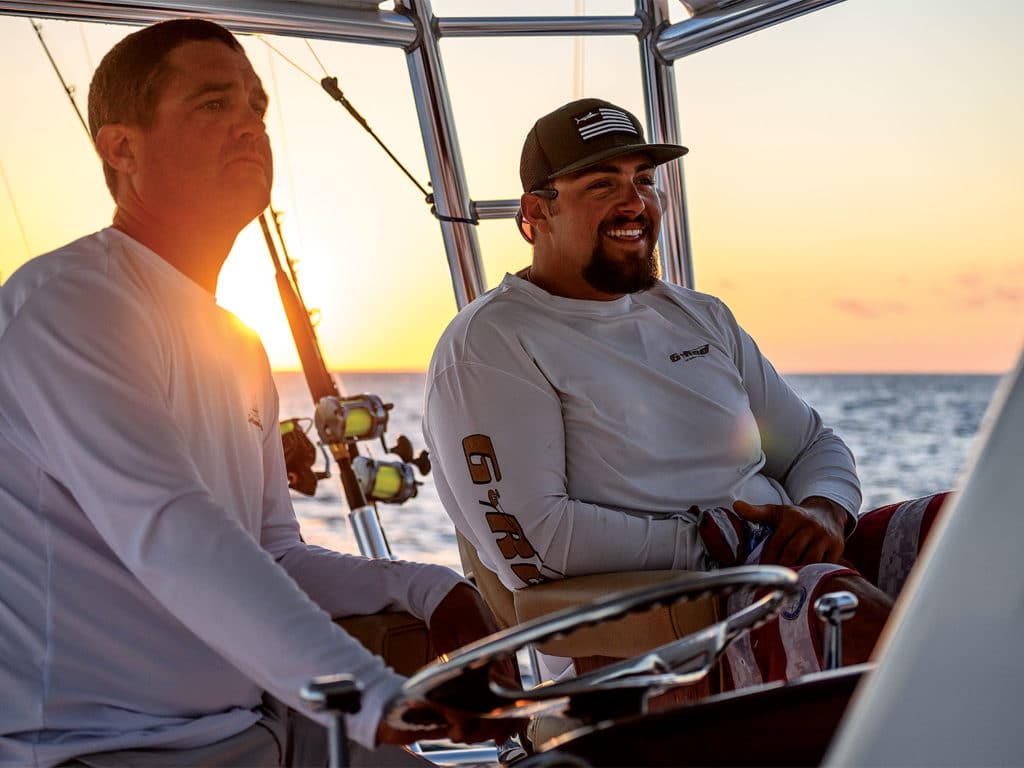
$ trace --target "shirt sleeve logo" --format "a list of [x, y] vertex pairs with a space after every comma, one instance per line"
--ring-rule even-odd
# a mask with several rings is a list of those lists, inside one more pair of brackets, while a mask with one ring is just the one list
[[486, 508], [485, 517], [487, 525], [492, 534], [499, 553], [512, 573], [525, 585], [540, 584], [548, 579], [540, 572], [543, 564], [538, 553], [530, 543], [521, 525], [515, 516], [505, 512], [501, 505], [501, 492], [497, 486], [502, 478], [493, 444], [489, 436], [481, 434], [473, 434], [465, 437], [462, 443], [468, 470], [473, 483], [477, 485], [494, 484], [486, 492], [486, 499], [478, 499], [478, 504]]
[[471, 478], [474, 484], [484, 484], [501, 481], [501, 474], [491, 439], [487, 436], [482, 434], [474, 434], [464, 438], [462, 442], [464, 453]]

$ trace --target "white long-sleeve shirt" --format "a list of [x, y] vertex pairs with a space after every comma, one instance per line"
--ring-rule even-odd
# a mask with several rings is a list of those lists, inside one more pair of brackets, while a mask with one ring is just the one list
[[52, 765], [79, 754], [131, 747], [182, 748], [207, 745], [251, 726], [264, 689], [300, 711], [299, 688], [316, 675], [350, 672], [365, 686], [362, 712], [349, 719], [350, 736], [371, 747], [383, 705], [403, 680], [331, 622], [330, 617], [400, 609], [426, 619], [459, 578], [446, 568], [350, 557], [303, 544], [290, 502], [278, 429], [278, 402], [265, 354], [257, 338], [205, 291], [155, 254], [115, 229], [107, 229], [28, 263], [0, 288], [0, 628], [0, 765]]
[[739, 498], [754, 504], [798, 503], [811, 495], [829, 497], [854, 514], [862, 501], [851, 452], [785, 382], [719, 299], [660, 281], [650, 290], [607, 302], [555, 297], [523, 279], [508, 274], [499, 286], [461, 311], [443, 334], [430, 365], [425, 396], [424, 434], [432, 453], [439, 496], [456, 525], [476, 546], [484, 563], [512, 590], [544, 578], [635, 569], [703, 569], [709, 564], [690, 508], [729, 507]]

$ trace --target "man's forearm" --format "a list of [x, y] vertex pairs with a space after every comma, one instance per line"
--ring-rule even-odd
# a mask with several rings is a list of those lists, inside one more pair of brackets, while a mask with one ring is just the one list
[[800, 502], [800, 506], [812, 511], [824, 522], [833, 524], [848, 537], [855, 526], [856, 520], [855, 516], [843, 506], [837, 502], [824, 496], [810, 496]]
[[299, 544], [292, 548], [278, 561], [313, 601], [332, 616], [365, 615], [386, 611], [405, 611], [425, 621], [456, 584], [464, 583], [464, 579], [451, 569], [437, 565], [399, 561], [369, 559], [358, 556], [339, 553], [313, 545]]

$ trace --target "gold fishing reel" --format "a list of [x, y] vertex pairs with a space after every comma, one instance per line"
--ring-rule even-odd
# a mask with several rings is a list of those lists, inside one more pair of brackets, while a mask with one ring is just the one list
[[[366, 500], [398, 505], [416, 496], [420, 483], [415, 479], [414, 468], [424, 477], [431, 469], [426, 450], [414, 457], [411, 441], [401, 434], [393, 446], [388, 446], [384, 437], [393, 405], [372, 394], [361, 394], [350, 397], [324, 397], [316, 405], [314, 421], [322, 446], [339, 460], [350, 458], [349, 444], [379, 438], [385, 451], [398, 457], [399, 461], [386, 461], [358, 455], [351, 457], [351, 468]], [[315, 493], [316, 481], [329, 475], [312, 471], [316, 451], [299, 425], [302, 420], [293, 419], [281, 424], [290, 487], [308, 495]]]
[[376, 439], [382, 436], [387, 428], [389, 413], [394, 404], [383, 402], [379, 396], [370, 394], [362, 394], [354, 396], [341, 398], [332, 396], [322, 398], [317, 404], [314, 417], [317, 431], [323, 443], [330, 446], [350, 442]]

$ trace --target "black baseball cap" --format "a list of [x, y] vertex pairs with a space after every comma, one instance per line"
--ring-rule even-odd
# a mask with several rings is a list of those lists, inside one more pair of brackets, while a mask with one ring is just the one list
[[687, 147], [673, 144], [651, 144], [646, 142], [640, 121], [627, 110], [600, 99], [588, 98], [571, 102], [539, 119], [527, 135], [521, 155], [520, 174], [524, 192], [542, 188], [555, 178], [581, 170], [604, 160], [635, 152], [645, 152], [657, 166], [688, 153]]

